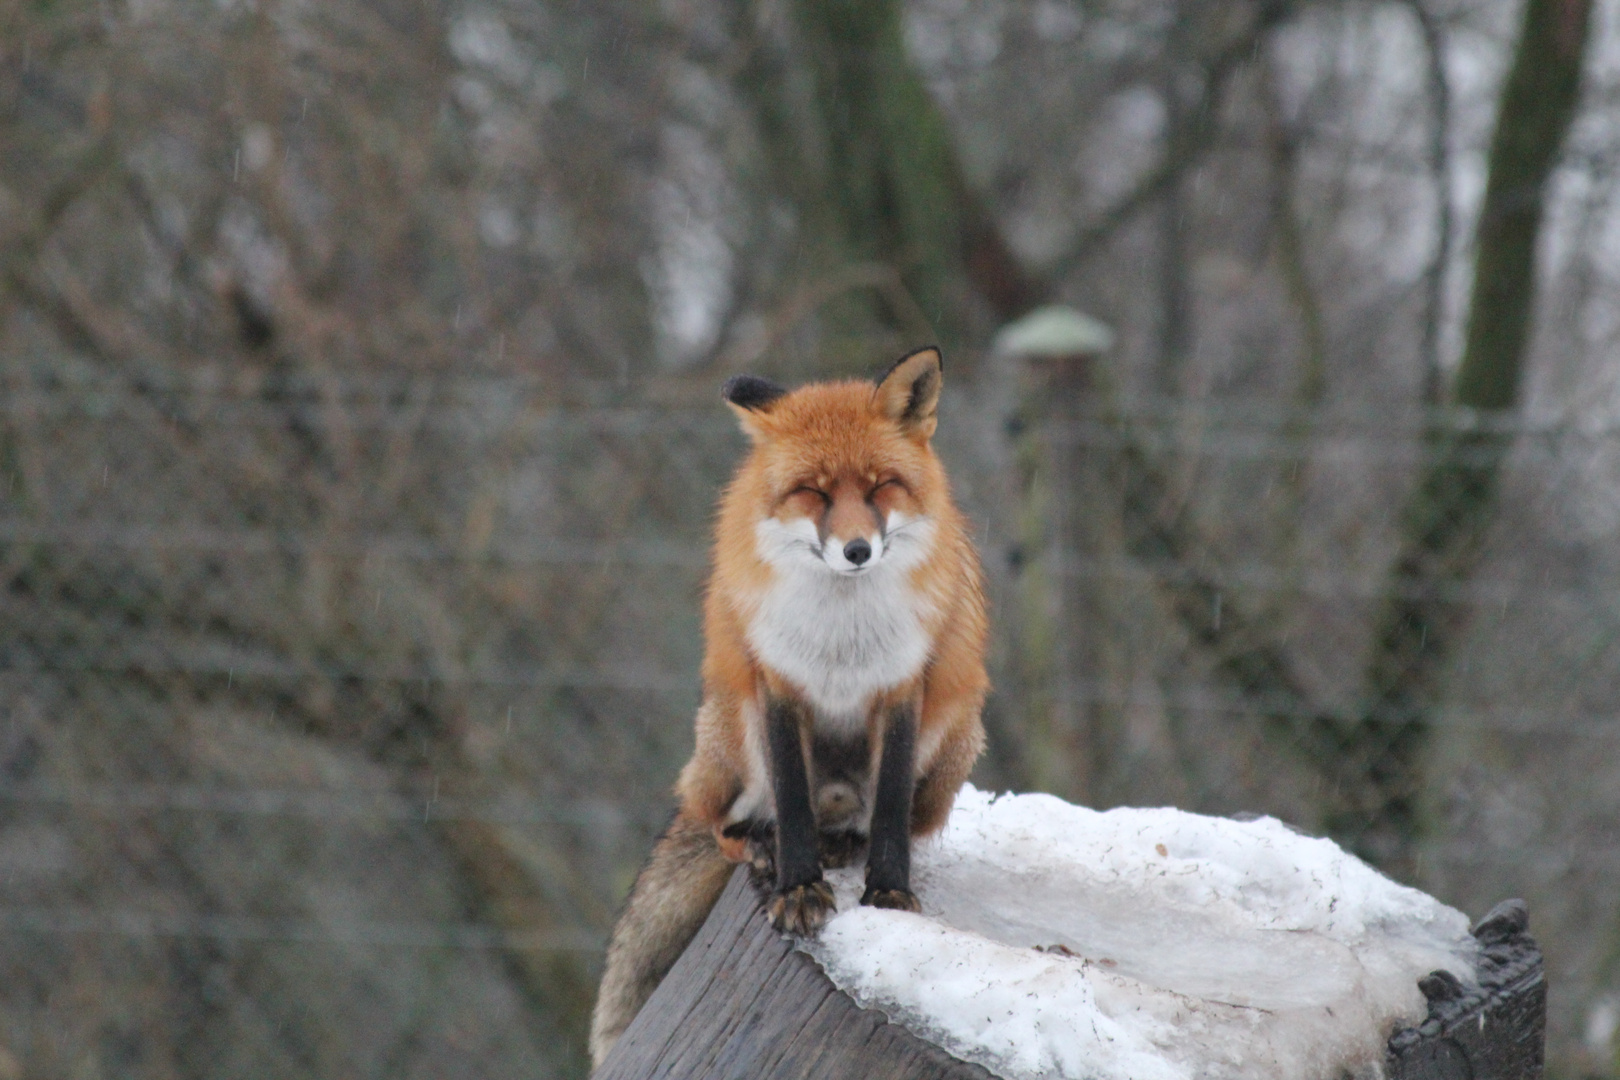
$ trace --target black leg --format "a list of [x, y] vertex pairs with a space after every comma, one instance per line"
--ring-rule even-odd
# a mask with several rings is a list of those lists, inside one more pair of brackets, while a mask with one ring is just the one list
[[783, 699], [769, 702], [767, 719], [773, 786], [776, 806], [777, 884], [779, 889], [808, 884], [821, 878], [815, 826], [801, 741], [799, 708], [793, 703]]
[[801, 739], [799, 705], [787, 700], [777, 698], [768, 702], [766, 719], [776, 811], [777, 889], [768, 909], [776, 928], [806, 934], [815, 932], [833, 909], [832, 890], [823, 882], [819, 857], [817, 830], [812, 808]]
[[861, 903], [880, 907], [919, 911], [919, 905], [910, 890], [910, 830], [914, 784], [916, 711], [913, 705], [897, 706], [889, 716], [884, 735], [870, 833], [866, 889]]

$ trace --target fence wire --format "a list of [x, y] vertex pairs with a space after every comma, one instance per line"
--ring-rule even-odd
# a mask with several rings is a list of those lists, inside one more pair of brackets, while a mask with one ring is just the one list
[[[404, 1017], [435, 992], [478, 984], [492, 1016], [545, 1015], [537, 1041], [576, 1038], [616, 906], [670, 806], [669, 787], [689, 747], [702, 644], [698, 613], [713, 502], [744, 444], [706, 385], [669, 383], [669, 403], [579, 404], [608, 390], [517, 379], [415, 381], [382, 376], [251, 393], [109, 384], [17, 390], [0, 414], [0, 924], [20, 973], [96, 965], [108, 994], [149, 992], [163, 963], [218, 973], [212, 1001], [245, 1025], [266, 999], [253, 977], [316, 981], [332, 996], [370, 993]], [[1507, 894], [1528, 893], [1550, 952], [1620, 939], [1604, 900], [1620, 885], [1620, 563], [1605, 541], [1620, 488], [1620, 423], [1568, 414], [1487, 426], [1454, 414], [1304, 416], [1266, 407], [1144, 400], [1060, 415], [998, 397], [987, 381], [949, 396], [939, 443], [980, 540], [996, 610], [991, 745], [976, 780], [992, 787], [1041, 787], [1099, 805], [1170, 802], [1213, 813], [1266, 811], [1319, 831], [1349, 774], [1321, 765], [1319, 740], [1366, 716], [1364, 678], [1378, 614], [1394, 600], [1447, 606], [1447, 658], [1424, 720], [1414, 855], [1397, 872], [1476, 914]], [[1401, 510], [1444, 433], [1484, 428], [1509, 443], [1493, 526], [1470, 572], [1445, 579], [1395, 573]], [[1231, 664], [1263, 647], [1292, 666], [1286, 694], [1233, 681]], [[1173, 529], [1187, 544], [1144, 552], [1130, 537]], [[1157, 502], [1133, 504], [1132, 475], [1157, 476]], [[297, 1020], [302, 1032], [350, 1030], [336, 1013]], [[150, 949], [212, 949], [159, 962]]]

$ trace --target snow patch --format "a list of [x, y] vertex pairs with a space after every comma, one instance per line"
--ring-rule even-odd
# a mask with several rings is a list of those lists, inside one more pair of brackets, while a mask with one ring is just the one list
[[1271, 817], [1239, 822], [1167, 809], [1088, 810], [1047, 795], [992, 796], [966, 785], [942, 834], [913, 850], [913, 878], [923, 915], [862, 908], [860, 870], [831, 873], [840, 911], [806, 948], [841, 989], [957, 1055], [1010, 1080], [1069, 1078], [1140, 1080], [1245, 1077], [1327, 1078], [1380, 1076], [1387, 1036], [1426, 1013], [1415, 979], [1444, 967], [1472, 985], [1475, 949], [1464, 914], [1382, 876], [1328, 840], [1305, 837]]

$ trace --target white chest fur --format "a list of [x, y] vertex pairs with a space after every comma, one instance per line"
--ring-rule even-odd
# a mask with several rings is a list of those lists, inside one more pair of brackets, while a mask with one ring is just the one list
[[910, 571], [917, 558], [893, 558], [858, 576], [839, 575], [804, 561], [775, 562], [776, 579], [764, 595], [748, 627], [749, 642], [759, 660], [801, 688], [816, 712], [818, 726], [841, 728], [863, 725], [873, 696], [915, 677], [926, 663], [931, 645], [925, 626], [926, 606], [910, 583]]

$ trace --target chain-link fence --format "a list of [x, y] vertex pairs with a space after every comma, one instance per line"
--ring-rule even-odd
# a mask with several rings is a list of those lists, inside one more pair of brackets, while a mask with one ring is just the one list
[[[89, 1055], [106, 1074], [539, 1074], [576, 1069], [600, 949], [619, 899], [671, 805], [668, 788], [689, 744], [701, 642], [698, 612], [710, 508], [743, 442], [705, 379], [669, 391], [675, 404], [557, 405], [552, 391], [512, 381], [463, 379], [232, 391], [119, 384], [13, 386], [6, 422], [3, 807], [4, 1064], [18, 1075], [73, 1073]], [[939, 441], [976, 526], [996, 602], [995, 694], [980, 784], [1042, 787], [1100, 805], [1167, 802], [1216, 813], [1263, 810], [1320, 830], [1347, 804], [1330, 790], [1360, 782], [1348, 744], [1324, 744], [1320, 724], [1355, 721], [1373, 632], [1392, 591], [1423, 600], [1435, 586], [1388, 580], [1400, 506], [1426, 461], [1423, 417], [1302, 417], [1203, 407], [1066, 402], [1005, 359], [947, 396]], [[1611, 899], [1620, 864], [1613, 689], [1620, 674], [1620, 564], [1579, 534], [1617, 446], [1613, 426], [1561, 418], [1511, 428], [1497, 521], [1471, 578], [1445, 589], [1456, 640], [1405, 766], [1419, 778], [1405, 876], [1476, 914], [1507, 893], [1527, 893], [1555, 975], [1564, 1040], [1585, 1039], [1620, 947]], [[1232, 661], [1268, 649], [1290, 669], [1271, 686], [1232, 678]]]
[[[697, 706], [701, 591], [714, 499], [744, 445], [716, 390], [742, 369], [786, 381], [867, 373], [930, 339], [946, 346], [940, 446], [985, 558], [995, 622], [983, 786], [1045, 789], [1097, 805], [1170, 803], [1212, 813], [1269, 812], [1339, 840], [1471, 914], [1524, 894], [1549, 957], [1551, 1072], [1605, 1078], [1620, 1071], [1620, 726], [1620, 433], [1614, 381], [1620, 26], [1611, 3], [1445, 0], [1369, 4], [1156, 0], [665, 0], [430, 0], [0, 3], [0, 1077], [579, 1075], [601, 943], [670, 802]], [[990, 346], [1002, 326], [1052, 301], [1087, 310], [1117, 333], [1088, 359], [1020, 355]], [[1511, 347], [1508, 402], [1470, 335], [1497, 313], [1537, 317]], [[1491, 131], [1512, 100], [1535, 160], [1504, 167]], [[1482, 250], [1509, 301], [1470, 299]], [[1559, 82], [1514, 96], [1513, 69]], [[1546, 227], [1500, 239], [1531, 207]]]

